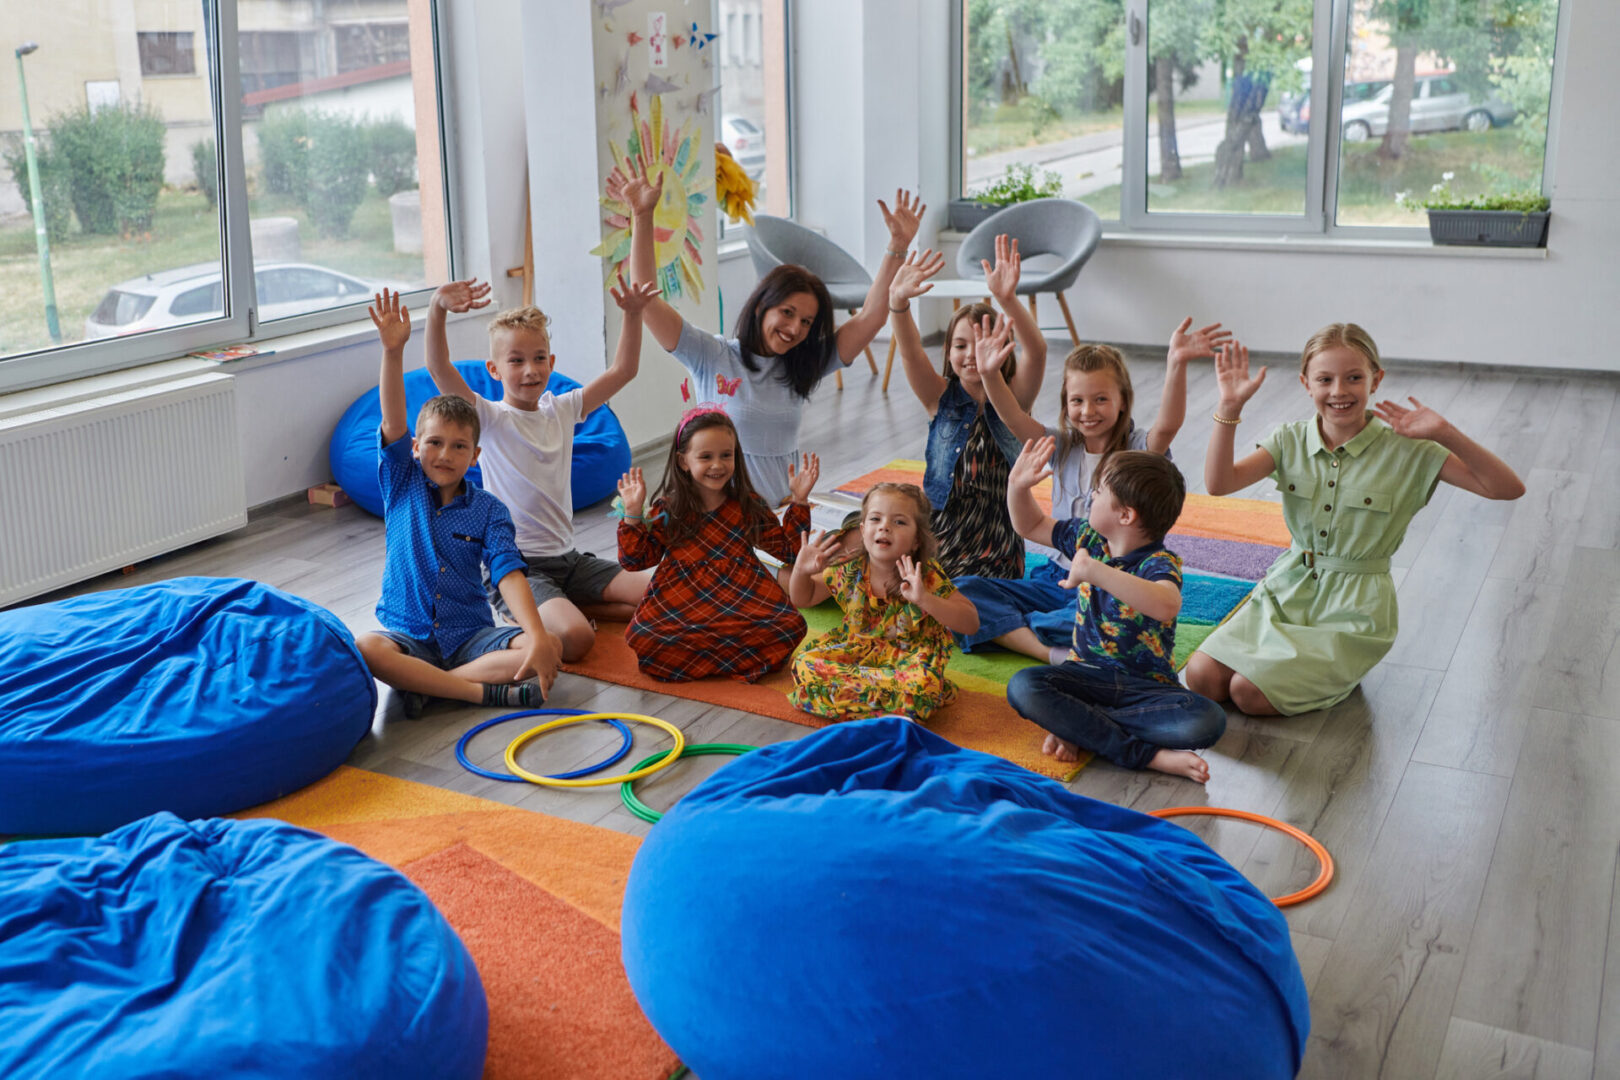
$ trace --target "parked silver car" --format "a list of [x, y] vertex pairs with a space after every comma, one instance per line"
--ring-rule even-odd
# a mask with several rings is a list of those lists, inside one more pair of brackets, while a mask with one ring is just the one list
[[[1512, 106], [1491, 95], [1481, 99], [1463, 89], [1454, 75], [1449, 73], [1416, 77], [1414, 81], [1409, 130], [1414, 133], [1461, 129], [1478, 133], [1511, 121], [1515, 115]], [[1365, 101], [1345, 105], [1342, 112], [1342, 131], [1345, 142], [1357, 142], [1384, 135], [1388, 128], [1389, 106], [1394, 90], [1392, 83]]]
[[[109, 290], [84, 324], [86, 340], [136, 333], [220, 317], [224, 313], [221, 264], [213, 261], [157, 272], [120, 282]], [[413, 288], [399, 283], [368, 281], [320, 266], [300, 263], [273, 263], [256, 266], [254, 273], [259, 322], [362, 302], [378, 290]]]

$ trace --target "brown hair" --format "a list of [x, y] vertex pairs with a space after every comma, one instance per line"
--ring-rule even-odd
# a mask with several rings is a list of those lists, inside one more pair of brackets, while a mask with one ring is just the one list
[[549, 334], [548, 330], [550, 319], [542, 310], [531, 304], [501, 311], [491, 318], [487, 328], [493, 350], [494, 336], [500, 331], [514, 329], [537, 331]]
[[425, 418], [434, 417], [446, 423], [454, 424], [470, 430], [474, 447], [478, 446], [481, 433], [481, 427], [477, 411], [473, 403], [456, 395], [443, 394], [427, 399], [417, 415], [415, 428], [418, 433]]
[[1307, 341], [1302, 352], [1300, 372], [1306, 374], [1310, 360], [1321, 353], [1336, 347], [1347, 347], [1359, 353], [1369, 364], [1374, 375], [1382, 371], [1378, 348], [1369, 334], [1356, 323], [1332, 323], [1318, 330]]
[[1111, 455], [1105, 466], [1098, 466], [1096, 486], [1106, 485], [1123, 507], [1136, 511], [1143, 527], [1155, 543], [1161, 541], [1174, 525], [1182, 510], [1185, 498], [1185, 482], [1179, 470], [1167, 457], [1152, 452], [1126, 450]]
[[778, 377], [799, 399], [807, 399], [826, 371], [828, 355], [836, 350], [832, 301], [825, 285], [820, 278], [803, 267], [792, 264], [783, 264], [773, 268], [760, 280], [739, 311], [735, 326], [743, 364], [752, 372], [760, 371], [755, 358], [771, 356], [763, 336], [763, 320], [766, 312], [798, 293], [810, 293], [817, 301], [817, 312], [805, 338], [787, 352], [775, 357], [778, 363]]
[[861, 507], [861, 520], [864, 521], [868, 504], [874, 496], [880, 494], [895, 495], [909, 500], [913, 505], [917, 528], [917, 549], [913, 556], [919, 561], [928, 561], [937, 558], [938, 544], [932, 525], [932, 508], [930, 500], [918, 485], [906, 483], [881, 482], [874, 485], [863, 497]]
[[1134, 394], [1128, 369], [1121, 353], [1114, 347], [1103, 344], [1082, 344], [1074, 348], [1065, 359], [1060, 388], [1059, 426], [1060, 430], [1059, 457], [1064, 456], [1083, 441], [1081, 433], [1070, 425], [1067, 414], [1067, 380], [1070, 373], [1090, 374], [1099, 372], [1109, 374], [1115, 379], [1120, 395], [1119, 413], [1115, 424], [1108, 434], [1106, 447], [1092, 472], [1092, 483], [1094, 488], [1112, 455], [1127, 449], [1132, 422]]
[[716, 409], [698, 413], [678, 428], [676, 439], [672, 440], [663, 480], [654, 497], [664, 499], [665, 532], [670, 542], [681, 542], [696, 534], [702, 512], [702, 498], [697, 484], [688, 470], [681, 467], [678, 455], [688, 452], [695, 433], [720, 427], [730, 434], [734, 448], [734, 471], [727, 485], [726, 494], [739, 500], [744, 509], [746, 537], [752, 545], [758, 546], [764, 525], [775, 520], [773, 512], [752, 487], [734, 424], [726, 413]]
[[[988, 302], [979, 301], [953, 311], [946, 328], [942, 357], [941, 374], [948, 380], [957, 378], [948, 358], [953, 335], [958, 323], [965, 318], [970, 320], [970, 333], [972, 324], [978, 323], [986, 316], [994, 318], [995, 310]], [[1002, 363], [1001, 370], [1004, 380], [1011, 380], [1016, 372], [1017, 364], [1017, 352], [1015, 348]]]

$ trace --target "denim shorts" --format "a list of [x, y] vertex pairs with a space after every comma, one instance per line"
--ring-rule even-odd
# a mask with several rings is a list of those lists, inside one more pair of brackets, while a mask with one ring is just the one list
[[404, 653], [414, 658], [423, 660], [443, 670], [452, 670], [488, 653], [509, 648], [511, 640], [523, 632], [520, 628], [490, 626], [477, 631], [447, 657], [443, 656], [435, 639], [416, 639], [403, 634], [387, 630], [375, 631], [381, 636], [400, 645]]
[[[556, 556], [533, 557], [524, 556], [526, 581], [538, 607], [553, 599], [565, 598], [578, 607], [601, 603], [604, 591], [614, 578], [625, 571], [618, 563], [575, 550]], [[495, 582], [491, 581], [486, 567], [484, 574], [486, 588], [492, 604], [503, 617], [512, 618], [511, 613]]]

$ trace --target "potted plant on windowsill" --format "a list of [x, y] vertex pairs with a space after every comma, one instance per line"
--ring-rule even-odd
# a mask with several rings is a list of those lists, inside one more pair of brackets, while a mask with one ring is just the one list
[[1003, 176], [982, 190], [964, 198], [952, 200], [949, 206], [949, 225], [953, 230], [968, 232], [988, 217], [1008, 205], [1040, 198], [1062, 197], [1062, 178], [1057, 172], [1043, 170], [1037, 183], [1034, 166], [1026, 164], [1009, 164]]
[[1538, 191], [1531, 190], [1465, 197], [1454, 194], [1449, 185], [1455, 173], [1447, 172], [1424, 199], [1414, 201], [1406, 191], [1398, 194], [1396, 200], [1414, 211], [1421, 208], [1427, 211], [1432, 242], [1438, 245], [1545, 247], [1550, 213], [1550, 200]]

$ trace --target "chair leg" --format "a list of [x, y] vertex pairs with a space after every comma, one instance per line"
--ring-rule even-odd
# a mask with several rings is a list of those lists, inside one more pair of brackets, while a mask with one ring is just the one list
[[898, 342], [891, 334], [881, 387], [883, 393], [887, 394]]
[[[864, 353], [869, 365], [872, 374], [875, 376], [879, 373], [875, 359], [869, 345], [864, 349]], [[853, 309], [848, 312], [853, 317], [859, 313]]]
[[1065, 318], [1072, 342], [1076, 346], [1080, 345], [1075, 323], [1063, 292], [1057, 292], [1056, 296]]
[[1038, 326], [1037, 299], [1036, 294], [1029, 294], [1029, 307], [1032, 318], [1035, 318]]
[[841, 361], [839, 367], [835, 374], [837, 391], [842, 391], [844, 386]]

